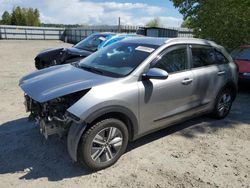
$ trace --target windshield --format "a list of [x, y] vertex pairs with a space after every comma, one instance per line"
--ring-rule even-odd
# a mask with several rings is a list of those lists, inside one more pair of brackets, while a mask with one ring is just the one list
[[147, 44], [140, 44], [123, 42], [119, 42], [112, 45], [102, 49], [84, 59], [80, 61], [79, 66], [80, 67], [93, 72], [101, 74], [105, 74], [112, 77], [123, 77], [129, 74], [140, 64], [159, 46]]
[[246, 48], [240, 47], [242, 48], [238, 48], [234, 50], [231, 54], [231, 56], [234, 58], [232, 59], [243, 60], [250, 60], [250, 48]]
[[124, 39], [126, 37], [118, 37], [111, 39], [107, 41], [103, 44], [103, 48], [104, 47], [108, 46], [114, 43]]
[[108, 38], [108, 35], [104, 35], [98, 34], [100, 35], [92, 35], [81, 41], [74, 46], [76, 48], [77, 48], [93, 52], [96, 51], [97, 51], [99, 45], [103, 42]]

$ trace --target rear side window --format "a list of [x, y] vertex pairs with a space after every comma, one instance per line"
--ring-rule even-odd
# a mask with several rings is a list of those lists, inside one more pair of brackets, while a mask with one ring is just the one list
[[201, 67], [211, 65], [216, 64], [216, 57], [213, 49], [212, 48], [198, 47], [193, 47], [191, 48], [192, 52], [192, 56], [193, 68]]
[[186, 69], [187, 69], [188, 65], [187, 56], [187, 47], [185, 46], [181, 46], [176, 48], [176, 47], [171, 50], [171, 49], [165, 54], [161, 56], [161, 57], [156, 63], [154, 67], [162, 69], [168, 72], [168, 73], [172, 73], [182, 71]]
[[201, 67], [206, 66], [219, 64], [223, 64], [228, 63], [228, 61], [226, 57], [220, 52], [211, 47], [197, 46], [198, 47], [193, 47], [191, 48], [192, 54], [192, 60], [193, 68]]

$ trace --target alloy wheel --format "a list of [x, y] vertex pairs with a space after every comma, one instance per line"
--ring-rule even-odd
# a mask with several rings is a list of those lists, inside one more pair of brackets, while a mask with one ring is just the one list
[[91, 150], [91, 158], [96, 162], [103, 163], [112, 160], [117, 154], [120, 150], [122, 146], [123, 142], [123, 137], [121, 132], [118, 128], [114, 127], [110, 127], [103, 129], [97, 133], [93, 140], [92, 139]]
[[231, 95], [228, 93], [224, 93], [221, 97], [219, 101], [217, 109], [218, 109], [218, 112], [221, 117], [228, 113], [230, 109], [232, 101]]

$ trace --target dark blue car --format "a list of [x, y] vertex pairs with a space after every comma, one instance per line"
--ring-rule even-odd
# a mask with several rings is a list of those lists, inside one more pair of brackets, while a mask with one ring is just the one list
[[131, 37], [138, 36], [134, 34], [127, 34], [105, 33], [96, 33], [89, 36], [75, 45], [69, 48], [62, 48], [50, 49], [43, 51], [36, 56], [35, 59], [35, 66], [37, 69], [41, 69], [55, 65], [70, 63], [77, 61], [84, 58], [98, 50], [104, 47], [126, 38]]

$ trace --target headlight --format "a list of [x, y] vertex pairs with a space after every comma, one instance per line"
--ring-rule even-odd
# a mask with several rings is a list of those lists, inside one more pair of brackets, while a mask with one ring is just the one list
[[247, 73], [243, 73], [243, 76], [250, 76], [250, 72], [245, 72]]

